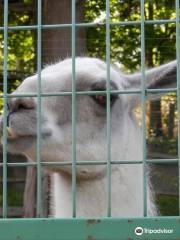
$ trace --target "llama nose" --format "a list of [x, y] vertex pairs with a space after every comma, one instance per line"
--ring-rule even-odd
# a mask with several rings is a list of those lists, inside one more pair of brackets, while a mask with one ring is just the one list
[[33, 98], [29, 98], [30, 97], [26, 98], [13, 98], [8, 100], [7, 107], [8, 111], [7, 120], [7, 126], [9, 127], [10, 116], [14, 113], [18, 111], [34, 109], [35, 107], [35, 102]]
[[8, 100], [7, 107], [8, 109], [10, 114], [15, 112], [19, 110], [28, 110], [35, 109], [35, 102], [33, 98], [28, 97], [26, 98], [13, 98]]
[[[24, 110], [28, 110], [35, 109], [35, 107], [36, 105], [34, 100], [35, 99], [27, 97], [29, 98], [14, 98], [8, 99], [7, 106], [7, 111], [8, 109], [7, 116], [7, 134], [8, 138], [14, 138], [15, 136], [12, 129], [11, 130], [10, 123], [10, 118], [13, 113]], [[0, 136], [2, 136], [3, 132], [3, 115], [1, 115], [0, 118]]]

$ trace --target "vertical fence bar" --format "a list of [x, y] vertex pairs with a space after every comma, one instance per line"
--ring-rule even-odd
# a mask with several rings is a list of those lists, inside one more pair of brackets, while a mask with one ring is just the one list
[[76, 75], [75, 77], [76, 72], [75, 68], [76, 46], [76, 25], [75, 27], [76, 20], [76, 1], [74, 0], [72, 0], [72, 40], [71, 38], [72, 44], [72, 216], [75, 217], [76, 217]]
[[107, 116], [106, 117], [107, 121], [106, 126], [107, 124], [107, 130], [106, 128], [107, 134], [107, 177], [107, 185], [108, 189], [107, 194], [107, 216], [110, 217], [111, 215], [111, 117], [110, 98], [110, 7], [109, 0], [106, 0], [106, 63], [107, 71], [106, 88], [107, 92], [106, 96], [107, 100], [106, 111]]
[[180, 71], [180, 37], [180, 26], [179, 19], [180, 21], [179, 14], [179, 0], [176, 0], [176, 49], [177, 67], [177, 99], [178, 105], [177, 103], [178, 109], [178, 166], [179, 172], [178, 170], [179, 184], [179, 216], [180, 214]]
[[143, 161], [143, 212], [144, 216], [147, 216], [147, 181], [146, 170], [147, 166], [146, 159], [146, 89], [145, 68], [145, 25], [144, 6], [144, 0], [141, 0], [141, 72], [142, 76], [141, 83], [141, 99], [142, 117], [142, 145], [143, 151], [142, 155]]
[[41, 22], [42, 16], [42, 12], [41, 14], [42, 9], [41, 8], [42, 4], [41, 0], [38, 0], [38, 18], [37, 22], [38, 26], [37, 31], [37, 71], [38, 75], [37, 100], [38, 105], [37, 110], [37, 212], [36, 210], [37, 217], [41, 217], [42, 215], [42, 190], [41, 167], [41, 56], [42, 44], [41, 46], [42, 38], [41, 33], [42, 29]]
[[3, 115], [3, 218], [6, 218], [7, 216], [7, 74], [8, 68], [7, 64], [8, 60], [8, 0], [4, 0], [4, 54], [3, 73], [3, 98], [4, 102], [3, 109], [4, 114]]

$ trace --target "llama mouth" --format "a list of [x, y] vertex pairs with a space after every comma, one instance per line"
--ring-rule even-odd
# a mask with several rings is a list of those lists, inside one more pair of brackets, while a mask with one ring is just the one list
[[[8, 141], [13, 141], [18, 139], [33, 138], [35, 139], [38, 138], [36, 132], [34, 135], [33, 133], [31, 134], [20, 135], [15, 133], [13, 129], [11, 127], [7, 127], [7, 137]], [[40, 133], [42, 134], [40, 135], [41, 139], [44, 139], [51, 136], [52, 135], [51, 131], [45, 131]], [[1, 139], [3, 136], [4, 135], [1, 135]]]
[[15, 139], [17, 136], [12, 129], [13, 128], [7, 127], [7, 138], [10, 139]]
[[[16, 139], [18, 137], [16, 133], [15, 135], [15, 133], [12, 129], [11, 127], [7, 126], [6, 131], [7, 135], [7, 139]], [[0, 137], [2, 140], [3, 136], [3, 128], [1, 128]]]

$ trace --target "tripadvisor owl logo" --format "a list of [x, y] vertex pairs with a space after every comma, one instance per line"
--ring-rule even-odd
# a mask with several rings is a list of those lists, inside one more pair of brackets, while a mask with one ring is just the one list
[[171, 234], [173, 233], [173, 229], [159, 228], [152, 229], [150, 228], [144, 228], [137, 226], [139, 227], [136, 227], [134, 232], [135, 232], [136, 235], [141, 236], [143, 234]]
[[143, 234], [143, 228], [139, 227], [136, 227], [135, 230], [135, 234], [139, 236]]

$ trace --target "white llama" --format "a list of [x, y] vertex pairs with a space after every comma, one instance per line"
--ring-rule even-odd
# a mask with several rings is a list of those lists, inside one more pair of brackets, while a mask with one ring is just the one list
[[[42, 97], [42, 114], [41, 118], [42, 128], [42, 149], [41, 154], [43, 162], [51, 161], [64, 162], [72, 160], [72, 117], [71, 119], [72, 106], [71, 95], [65, 96]], [[107, 161], [106, 110], [106, 98], [104, 94], [88, 96], [86, 95], [77, 95], [77, 134], [76, 141], [77, 161]], [[142, 160], [142, 148], [141, 144], [142, 140], [141, 131], [134, 116], [134, 109], [140, 102], [140, 94], [111, 94], [111, 135], [112, 149], [111, 147], [112, 160]], [[20, 98], [19, 97], [9, 99], [8, 133], [8, 151], [12, 153], [22, 153], [31, 161], [36, 161], [37, 116], [37, 98], [32, 98], [28, 97]], [[127, 164], [117, 165], [112, 165], [112, 216], [120, 217], [131, 216], [143, 216], [143, 169], [142, 164]], [[76, 193], [77, 203], [77, 217], [102, 217], [107, 215], [107, 165], [77, 165], [77, 177]], [[51, 214], [56, 217], [72, 217], [72, 170], [71, 166], [60, 167], [52, 167], [52, 182], [50, 198]], [[76, 59], [76, 87], [77, 91], [81, 91], [106, 90], [106, 64], [101, 60], [93, 58], [80, 57]], [[43, 69], [41, 74], [42, 82], [42, 93], [71, 92], [72, 76], [72, 63], [71, 59], [66, 59]], [[166, 88], [176, 85], [176, 61], [174, 61], [153, 69], [146, 71], [146, 88]], [[110, 80], [111, 90], [119, 90], [140, 89], [141, 81], [141, 74], [126, 75], [121, 73], [116, 67], [111, 66], [110, 71]], [[37, 81], [38, 77], [37, 74], [24, 80], [13, 94], [20, 94], [37, 93]], [[156, 208], [152, 196], [149, 181], [148, 194], [148, 215], [156, 215]], [[149, 94], [147, 98], [159, 97], [163, 94]], [[1, 119], [1, 133], [3, 124]]]

